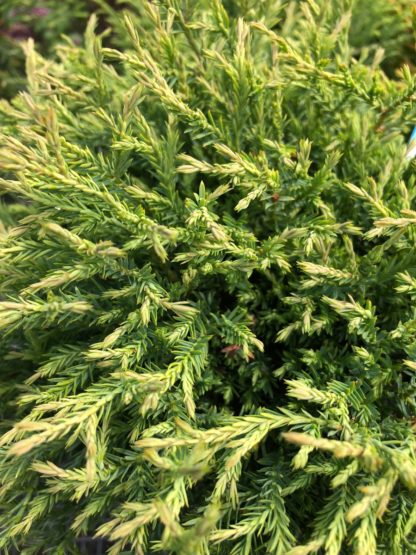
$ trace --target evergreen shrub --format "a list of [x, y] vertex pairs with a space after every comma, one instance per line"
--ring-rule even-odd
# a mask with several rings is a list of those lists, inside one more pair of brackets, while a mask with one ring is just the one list
[[[133, 1], [125, 15], [105, 6], [114, 39], [96, 30], [97, 17], [90, 19], [83, 44], [61, 43], [54, 59], [43, 59], [30, 39], [26, 44], [27, 90], [10, 102], [0, 103], [0, 190], [17, 202], [5, 214], [0, 249], [1, 404], [0, 493], [0, 553], [77, 554], [77, 538], [95, 535], [108, 541], [110, 555], [161, 553], [186, 555], [313, 554], [395, 555], [416, 553], [416, 442], [415, 433], [416, 355], [416, 201], [415, 164], [404, 161], [405, 142], [416, 117], [416, 78], [410, 65], [403, 65], [412, 51], [412, 2], [371, 2], [374, 18], [368, 18], [368, 2], [343, 0], [277, 1], [164, 0], [159, 2]], [[382, 36], [388, 22], [403, 34]]]

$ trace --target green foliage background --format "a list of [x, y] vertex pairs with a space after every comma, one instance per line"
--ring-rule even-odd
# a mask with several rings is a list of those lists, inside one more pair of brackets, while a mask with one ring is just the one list
[[2, 0], [0, 7], [0, 96], [12, 97], [20, 89], [25, 87], [24, 58], [22, 42], [31, 36], [36, 40], [37, 48], [45, 55], [54, 56], [56, 44], [64, 33], [76, 41], [81, 41], [87, 18], [96, 5], [85, 0], [67, 0], [60, 2], [56, 0], [44, 0], [40, 2], [36, 0]]
[[173, 0], [151, 3], [143, 0], [112, 5], [99, 1], [80, 45], [70, 37], [47, 39], [48, 23], [38, 50], [31, 39], [23, 43], [27, 75], [25, 89], [11, 101], [0, 102], [0, 189], [4, 195], [0, 252], [0, 416], [0, 552], [78, 554], [76, 538], [94, 534], [109, 541], [109, 554], [177, 553], [183, 555], [415, 554], [416, 480], [415, 434], [416, 352], [415, 164], [404, 162], [405, 141], [416, 119], [412, 2], [360, 1], [265, 1]]

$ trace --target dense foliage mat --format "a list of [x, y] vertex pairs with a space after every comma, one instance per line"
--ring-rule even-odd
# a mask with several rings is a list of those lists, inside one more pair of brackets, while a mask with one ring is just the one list
[[133, 1], [125, 15], [102, 2], [111, 32], [96, 31], [97, 17], [91, 17], [82, 46], [65, 39], [52, 59], [43, 59], [30, 40], [25, 43], [28, 88], [11, 102], [0, 102], [0, 190], [12, 204], [5, 208], [0, 248], [0, 393], [1, 397], [0, 500], [0, 552], [77, 554], [76, 538], [95, 535], [109, 541], [109, 554], [177, 553], [183, 555], [415, 554], [416, 550], [416, 440], [415, 436], [416, 352], [416, 206], [415, 165], [404, 161], [405, 140], [416, 117], [416, 79], [410, 66], [397, 67], [412, 55], [411, 2], [372, 1], [370, 18], [366, 1], [193, 1], [165, 0], [159, 3]]

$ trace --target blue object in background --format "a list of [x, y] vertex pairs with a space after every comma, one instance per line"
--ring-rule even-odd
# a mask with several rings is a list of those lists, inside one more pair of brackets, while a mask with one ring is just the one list
[[410, 161], [415, 157], [416, 157], [416, 126], [415, 126], [410, 137], [407, 148], [405, 158]]

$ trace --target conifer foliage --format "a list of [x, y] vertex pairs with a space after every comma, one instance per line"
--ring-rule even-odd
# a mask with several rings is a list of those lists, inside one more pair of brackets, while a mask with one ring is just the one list
[[[374, 40], [382, 24], [365, 17], [368, 2], [315, 0], [297, 1], [164, 0], [159, 3], [135, 0], [124, 14], [100, 2], [112, 32], [96, 32], [96, 16], [91, 17], [82, 46], [68, 40], [57, 49], [57, 61], [42, 58], [31, 41], [26, 42], [27, 91], [0, 106], [0, 190], [16, 203], [8, 209], [0, 244], [0, 393], [1, 397], [0, 498], [0, 552], [77, 554], [77, 538], [94, 535], [107, 539], [110, 555], [161, 553], [185, 555], [415, 554], [416, 550], [416, 440], [415, 436], [416, 350], [415, 165], [404, 161], [405, 141], [416, 117], [416, 78], [408, 64], [392, 72], [390, 51], [384, 66], [383, 38]], [[412, 43], [410, 2], [380, 2], [380, 17], [402, 30], [393, 58], [403, 63]]]

